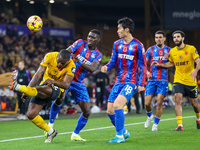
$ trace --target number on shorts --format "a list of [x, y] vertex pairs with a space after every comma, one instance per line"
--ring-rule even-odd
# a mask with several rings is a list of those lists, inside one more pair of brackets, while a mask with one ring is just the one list
[[55, 88], [53, 89], [58, 90], [58, 87], [56, 86], [53, 87]]
[[127, 85], [126, 84], [125, 92], [126, 90], [126, 95], [132, 92], [133, 88], [131, 86]]
[[195, 92], [195, 96], [199, 95], [198, 94], [198, 91], [196, 87]]

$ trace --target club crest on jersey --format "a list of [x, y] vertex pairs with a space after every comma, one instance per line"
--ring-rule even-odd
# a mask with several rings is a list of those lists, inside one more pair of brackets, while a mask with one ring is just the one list
[[119, 49], [121, 49], [123, 46], [124, 45], [119, 45]]
[[53, 73], [56, 74], [58, 73], [58, 70], [53, 70]]
[[95, 58], [95, 54], [93, 52], [91, 56], [93, 58]]
[[129, 50], [133, 50], [133, 45], [130, 45], [129, 48]]
[[179, 59], [182, 59], [182, 56], [180, 54]]

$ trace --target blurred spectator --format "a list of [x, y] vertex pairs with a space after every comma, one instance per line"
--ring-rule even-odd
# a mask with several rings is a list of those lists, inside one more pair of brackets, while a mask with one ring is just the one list
[[105, 90], [105, 86], [109, 84], [109, 79], [107, 74], [100, 71], [100, 69], [97, 70], [99, 71], [95, 74], [94, 79], [95, 84], [96, 82], [96, 104], [98, 107], [99, 105], [101, 109], [103, 105], [103, 102], [106, 88]]
[[11, 27], [9, 24], [6, 28], [6, 36], [7, 34], [10, 38], [12, 36], [12, 32]]
[[[31, 79], [31, 76], [30, 71], [25, 69], [25, 65], [24, 61], [20, 61], [18, 64], [18, 73], [17, 82], [22, 85], [28, 85]], [[22, 120], [26, 120], [27, 118], [25, 114], [26, 112], [26, 102], [23, 102], [21, 99], [22, 94], [21, 92], [17, 92], [18, 102], [20, 110], [20, 116], [19, 114], [18, 119]], [[26, 100], [27, 102], [27, 99]]]
[[8, 23], [8, 19], [5, 13], [1, 13], [0, 18], [0, 22], [1, 24], [5, 24]]
[[18, 35], [19, 37], [17, 27], [14, 27], [11, 34], [12, 37], [16, 37], [17, 39]]

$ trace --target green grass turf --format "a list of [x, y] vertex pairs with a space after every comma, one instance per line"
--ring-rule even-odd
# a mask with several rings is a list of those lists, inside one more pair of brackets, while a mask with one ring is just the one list
[[[131, 134], [131, 138], [127, 139], [125, 143], [115, 144], [108, 144], [105, 142], [115, 137], [115, 130], [106, 114], [107, 113], [92, 114], [86, 125], [82, 132], [80, 132], [81, 137], [88, 140], [85, 142], [80, 142], [70, 140], [71, 133], [74, 129], [76, 125], [79, 115], [61, 116], [56, 121], [54, 127], [58, 130], [59, 134], [55, 138], [52, 143], [44, 143], [45, 138], [43, 135], [43, 131], [35, 126], [31, 121], [12, 121], [0, 122], [0, 150], [56, 150], [64, 149], [73, 150], [135, 150], [133, 149], [140, 150], [168, 150], [170, 149], [193, 150], [199, 149], [199, 138], [200, 130], [196, 130], [196, 119], [195, 115], [191, 106], [184, 106], [183, 109], [183, 117], [189, 118], [183, 118], [184, 131], [178, 132], [173, 131], [177, 126], [176, 120], [175, 118], [174, 107], [169, 108], [163, 110], [163, 114], [160, 121], [157, 132], [152, 132], [151, 129], [153, 122], [148, 129], [144, 129], [144, 123], [147, 119], [144, 109], [141, 114], [135, 114], [135, 111], [132, 111], [132, 114], [125, 115], [125, 121], [126, 127]], [[95, 129], [88, 131], [83, 131], [89, 129]], [[31, 138], [35, 136], [39, 136], [40, 137]], [[18, 139], [20, 138], [27, 138], [25, 139]], [[153, 110], [155, 115], [155, 108], [154, 110]], [[15, 140], [10, 140], [11, 139], [17, 139]], [[188, 117], [189, 116], [194, 116], [192, 117]], [[165, 120], [170, 119], [172, 120]]]

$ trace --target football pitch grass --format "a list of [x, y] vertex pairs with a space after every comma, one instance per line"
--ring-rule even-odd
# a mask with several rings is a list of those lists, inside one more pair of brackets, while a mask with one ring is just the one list
[[[198, 150], [200, 146], [199, 138], [200, 132], [196, 127], [196, 117], [191, 106], [183, 106], [183, 119], [184, 131], [178, 132], [173, 131], [177, 126], [174, 109], [174, 107], [168, 108], [163, 110], [163, 114], [160, 121], [157, 132], [152, 132], [151, 130], [153, 123], [153, 121], [148, 129], [144, 129], [144, 123], [147, 117], [144, 110], [142, 110], [142, 114], [136, 114], [134, 110], [131, 114], [125, 115], [125, 125], [132, 137], [128, 138], [125, 143], [115, 144], [117, 143], [105, 143], [114, 137], [116, 133], [115, 129], [112, 125], [109, 118], [106, 113], [92, 114], [86, 126], [79, 135], [87, 140], [86, 142], [78, 141], [71, 141], [70, 136], [76, 125], [79, 115], [74, 115], [60, 116], [55, 122], [54, 128], [57, 129], [59, 134], [55, 137], [52, 143], [44, 143], [45, 139], [44, 135], [42, 130], [38, 128], [30, 121], [12, 121], [0, 122], [0, 150], [58, 150], [62, 149], [75, 150], [141, 150], [167, 150], [171, 149], [173, 150], [177, 149], [186, 150]], [[155, 109], [153, 109], [153, 113], [155, 114]]]

